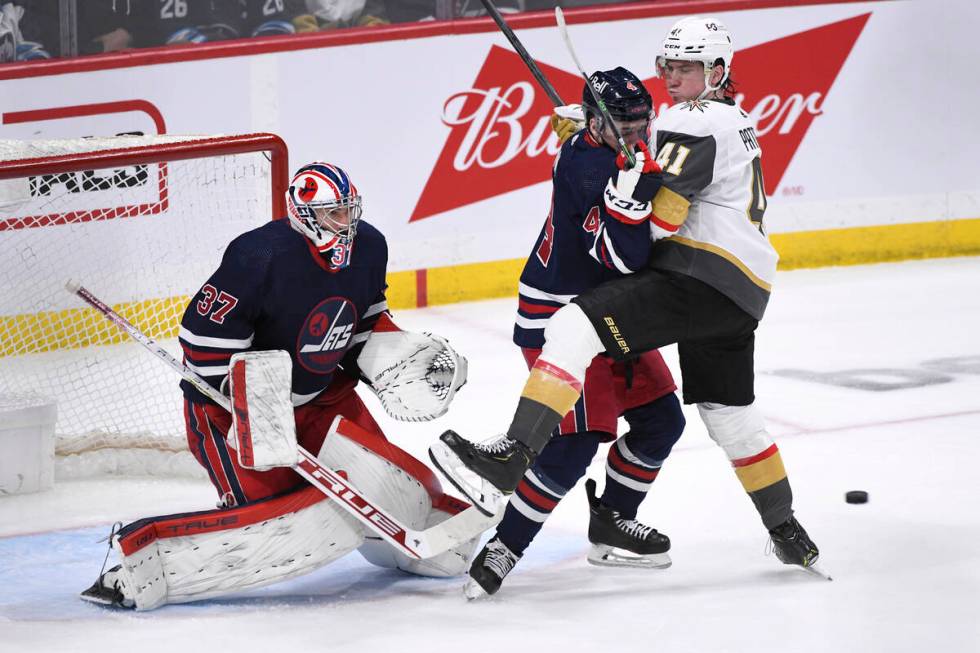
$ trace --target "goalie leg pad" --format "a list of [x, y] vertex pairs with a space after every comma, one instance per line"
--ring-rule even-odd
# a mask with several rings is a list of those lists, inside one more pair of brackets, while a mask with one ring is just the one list
[[119, 591], [140, 610], [148, 610], [170, 603], [182, 603], [216, 597], [263, 586], [310, 572], [357, 548], [365, 540], [362, 526], [317, 490], [310, 487], [286, 495], [228, 510], [217, 510], [144, 519], [127, 525], [114, 536], [112, 546], [121, 554], [122, 564], [117, 577]]
[[[410, 528], [421, 530], [438, 524], [469, 507], [466, 503], [446, 495], [432, 470], [397, 446], [343, 418], [334, 421], [317, 458], [326, 466], [345, 472], [349, 481], [363, 493]], [[413, 559], [397, 550], [380, 538], [368, 533], [359, 551], [372, 564], [388, 568], [396, 568], [419, 575], [442, 577], [459, 575], [465, 572], [475, 552], [479, 537], [467, 541], [439, 555], [422, 560]]]

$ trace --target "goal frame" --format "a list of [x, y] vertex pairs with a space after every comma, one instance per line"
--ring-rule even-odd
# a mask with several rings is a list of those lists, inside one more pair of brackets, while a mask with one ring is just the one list
[[[268, 152], [270, 156], [271, 196], [271, 214], [274, 219], [286, 216], [285, 194], [289, 181], [288, 150], [286, 144], [278, 135], [270, 133], [253, 133], [240, 135], [216, 136], [123, 148], [108, 149], [32, 158], [0, 161], [0, 180], [40, 176], [45, 174], [78, 172], [185, 160], [219, 156], [261, 152]], [[0, 220], [0, 231], [27, 227], [27, 219]], [[75, 214], [66, 214], [57, 219], [42, 224], [61, 224], [80, 221]], [[100, 219], [109, 219], [111, 215]]]
[[[264, 201], [257, 205], [261, 211], [270, 210], [266, 222], [286, 216], [286, 193], [290, 176], [287, 145], [278, 135], [270, 133], [250, 133], [241, 135], [187, 136], [172, 134], [124, 135], [118, 143], [107, 137], [86, 144], [86, 139], [40, 139], [40, 141], [79, 143], [82, 150], [36, 156], [37, 151], [46, 152], [46, 146], [29, 148], [31, 141], [24, 141], [26, 158], [0, 160], [0, 180], [66, 175], [157, 164], [158, 173], [153, 173], [149, 181], [152, 186], [159, 184], [159, 196], [96, 210], [69, 206], [46, 215], [29, 217], [0, 215], [0, 232], [29, 231], [36, 227], [79, 224], [142, 216], [169, 211], [175, 200], [170, 187], [171, 164], [192, 160], [216, 159], [238, 155], [260, 155], [264, 160], [265, 192], [270, 192], [270, 204], [266, 210]], [[175, 476], [195, 475], [200, 471], [194, 461], [167, 457], [187, 453], [184, 440], [170, 442], [170, 433], [147, 431], [103, 433], [94, 429], [91, 434], [70, 434], [64, 441], [58, 433], [56, 475], [65, 478], [123, 473]], [[105, 442], [95, 442], [92, 438], [105, 438]], [[263, 217], [260, 212], [256, 217], [260, 224]], [[144, 144], [133, 139], [147, 138]], [[117, 450], [131, 453], [112, 454]], [[65, 464], [68, 456], [74, 460]], [[79, 458], [92, 455], [96, 458]]]

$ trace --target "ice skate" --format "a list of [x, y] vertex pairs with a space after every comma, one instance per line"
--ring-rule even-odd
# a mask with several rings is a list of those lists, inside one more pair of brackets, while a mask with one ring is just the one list
[[591, 564], [601, 566], [626, 567], [650, 569], [663, 569], [669, 567], [672, 563], [667, 551], [671, 548], [669, 538], [655, 529], [632, 519], [623, 519], [618, 512], [602, 504], [595, 494], [596, 482], [589, 478], [585, 485], [590, 508], [589, 540], [592, 544], [586, 560]]
[[106, 606], [125, 609], [132, 609], [135, 605], [132, 600], [124, 596], [122, 580], [120, 576], [121, 565], [118, 565], [101, 574], [92, 586], [80, 593], [80, 598], [85, 601]]
[[521, 557], [513, 552], [498, 539], [491, 539], [473, 561], [469, 572], [470, 578], [464, 586], [464, 594], [469, 601], [497, 593], [504, 579], [514, 567]]
[[780, 561], [788, 565], [796, 565], [811, 573], [827, 580], [832, 580], [831, 576], [816, 563], [819, 557], [819, 550], [810, 538], [805, 530], [795, 517], [791, 517], [790, 519], [769, 531], [773, 550]]
[[485, 443], [472, 443], [449, 429], [429, 449], [430, 460], [449, 480], [463, 494], [484, 514], [491, 516], [497, 512], [504, 495], [512, 493], [535, 457], [533, 452], [524, 445], [503, 435]]

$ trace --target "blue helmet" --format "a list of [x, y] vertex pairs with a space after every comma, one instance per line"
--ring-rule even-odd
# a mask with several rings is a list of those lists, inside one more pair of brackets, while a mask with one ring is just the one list
[[[618, 122], [626, 122], [649, 119], [653, 109], [652, 97], [638, 77], [622, 66], [611, 70], [594, 72], [589, 79], [589, 83], [606, 106], [612, 119]], [[601, 113], [588, 87], [583, 87], [582, 104], [587, 116], [591, 115], [597, 117], [602, 125]]]
[[336, 250], [332, 259], [336, 267], [345, 267], [349, 262], [349, 255], [362, 211], [361, 197], [345, 171], [338, 166], [322, 162], [314, 162], [300, 168], [294, 176], [286, 193], [288, 218], [293, 228], [309, 238], [320, 253]]

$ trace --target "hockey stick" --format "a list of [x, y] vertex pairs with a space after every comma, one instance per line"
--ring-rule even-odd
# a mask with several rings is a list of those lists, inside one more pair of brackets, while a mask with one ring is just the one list
[[590, 91], [592, 96], [602, 115], [604, 121], [609, 124], [615, 137], [631, 168], [635, 165], [636, 161], [633, 149], [624, 140], [618, 128], [612, 118], [605, 104], [593, 86], [589, 77], [582, 66], [574, 50], [567, 28], [561, 7], [555, 7], [555, 16], [561, 34], [568, 50], [574, 62]]
[[[301, 460], [292, 468], [312, 485], [339, 504], [343, 509], [398, 550], [416, 559], [430, 558], [474, 538], [498, 522], [497, 516], [487, 517], [473, 506], [439, 524], [424, 530], [416, 530], [408, 528], [382, 508], [365, 497], [349, 482], [335, 471], [324, 467], [317, 458], [299, 446]], [[175, 358], [161, 346], [75, 281], [69, 280], [66, 284], [66, 289], [79, 297], [124, 331], [132, 338], [169, 366], [204, 395], [231, 413], [230, 400]]]
[[557, 92], [538, 67], [508, 24], [504, 20], [500, 13], [491, 0], [481, 0], [488, 13], [525, 63], [536, 80], [549, 98], [556, 108], [565, 104]]

